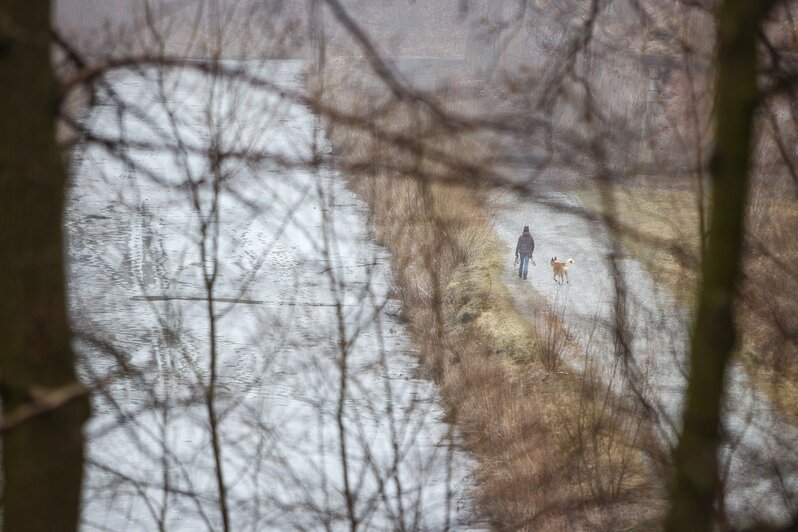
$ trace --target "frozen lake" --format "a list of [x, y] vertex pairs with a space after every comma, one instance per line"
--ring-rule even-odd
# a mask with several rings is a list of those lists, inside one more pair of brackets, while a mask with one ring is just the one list
[[83, 530], [221, 530], [224, 500], [232, 530], [349, 529], [352, 522], [368, 530], [436, 530], [466, 527], [471, 515], [466, 498], [471, 460], [456, 447], [457, 436], [446, 422], [434, 384], [420, 376], [407, 331], [390, 314], [399, 304], [390, 297], [391, 276], [386, 252], [368, 240], [365, 206], [318, 162], [328, 148], [317, 117], [285, 94], [300, 87], [301, 62], [225, 63], [265, 82], [258, 85], [189, 69], [161, 73], [156, 69], [116, 75], [86, 124], [93, 137], [76, 155], [67, 212], [71, 317], [80, 334], [77, 343], [84, 380], [95, 386], [94, 415], [86, 430], [90, 442], [82, 524]]

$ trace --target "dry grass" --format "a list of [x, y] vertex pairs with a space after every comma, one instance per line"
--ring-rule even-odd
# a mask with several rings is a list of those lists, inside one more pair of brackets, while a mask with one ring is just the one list
[[[474, 263], [455, 273], [448, 291], [457, 295], [447, 309], [452, 321], [448, 334], [460, 340], [449, 348], [457, 350], [456, 363], [446, 368], [442, 381], [443, 394], [454, 406], [458, 424], [468, 435], [467, 441], [482, 465], [477, 476], [478, 499], [498, 529], [559, 530], [614, 530], [643, 525], [656, 517], [659, 499], [643, 452], [645, 427], [637, 413], [624, 410], [632, 402], [606, 389], [590, 371], [583, 374], [551, 370], [551, 358], [557, 356], [545, 349], [566, 344], [567, 340], [541, 338], [515, 309], [508, 291], [499, 281], [502, 251], [490, 246]], [[475, 320], [463, 323], [462, 316], [473, 313], [475, 307], [483, 309]], [[553, 328], [552, 337], [562, 332], [559, 323]]]
[[[757, 182], [753, 189], [747, 224], [748, 233], [740, 304], [737, 312], [742, 331], [739, 358], [756, 382], [794, 422], [798, 424], [798, 267], [798, 247], [795, 243], [795, 236], [798, 232], [798, 201], [792, 192], [784, 194]], [[629, 186], [617, 185], [611, 189], [617, 215], [622, 223], [636, 229], [644, 238], [621, 237], [629, 252], [644, 264], [651, 274], [686, 307], [693, 307], [698, 278], [699, 226], [697, 191], [687, 186], [666, 189], [649, 186]], [[601, 212], [602, 203], [596, 190], [584, 188], [577, 193], [587, 207], [597, 213]], [[676, 242], [686, 248], [686, 255], [674, 256], [668, 247], [655, 242], [658, 238]]]
[[[559, 363], [569, 342], [555, 312], [551, 315], [549, 333], [540, 336], [515, 309], [512, 298], [500, 279], [504, 252], [490, 226], [484, 198], [478, 189], [431, 182], [430, 176], [449, 178], [452, 169], [435, 157], [426, 157], [423, 149], [411, 162], [403, 148], [349, 127], [333, 127], [328, 132], [356, 191], [369, 203], [375, 238], [390, 250], [397, 295], [426, 369], [438, 381], [449, 417], [464, 436], [465, 445], [479, 461], [474, 495], [480, 511], [500, 530], [612, 530], [651, 529], [662, 509], [661, 490], [644, 449], [649, 443], [647, 426], [628, 397], [599, 383], [595, 375], [562, 371]], [[411, 125], [416, 137], [430, 142], [431, 152], [444, 152], [477, 166], [489, 150], [486, 139], [468, 135], [442, 134], [414, 110], [396, 106], [384, 111], [374, 121], [384, 131], [401, 132]], [[333, 92], [339, 105], [345, 102], [339, 92]]]
[[[698, 205], [695, 192], [689, 189], [623, 186], [613, 186], [609, 190], [616, 214], [622, 224], [634, 229], [635, 233], [621, 233], [622, 242], [632, 255], [642, 262], [657, 282], [668, 289], [679, 302], [688, 307], [692, 307], [697, 287], [697, 266], [699, 227]], [[597, 214], [604, 213], [605, 204], [598, 187], [583, 186], [576, 192], [587, 209]], [[661, 245], [662, 239], [684, 246], [688, 252], [674, 255], [673, 248]]]

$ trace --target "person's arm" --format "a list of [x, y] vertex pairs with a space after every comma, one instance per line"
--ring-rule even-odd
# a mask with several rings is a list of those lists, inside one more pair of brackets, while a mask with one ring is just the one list
[[519, 237], [515, 251], [515, 257], [517, 258], [519, 254], [519, 250], [521, 245], [522, 239], [522, 237]]

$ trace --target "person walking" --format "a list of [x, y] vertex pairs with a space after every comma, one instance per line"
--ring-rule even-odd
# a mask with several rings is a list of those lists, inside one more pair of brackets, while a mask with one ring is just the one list
[[518, 273], [519, 278], [527, 279], [529, 260], [532, 260], [533, 265], [535, 264], [532, 256], [535, 245], [534, 240], [531, 234], [528, 226], [524, 226], [521, 236], [519, 237], [515, 253], [516, 261], [518, 264], [520, 258], [519, 272]]

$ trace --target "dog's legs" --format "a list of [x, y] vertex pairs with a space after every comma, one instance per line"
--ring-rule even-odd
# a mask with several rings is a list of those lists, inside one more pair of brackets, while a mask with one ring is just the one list
[[567, 269], [564, 273], [565, 279], [567, 284], [568, 282], [569, 284], [569, 279]]

